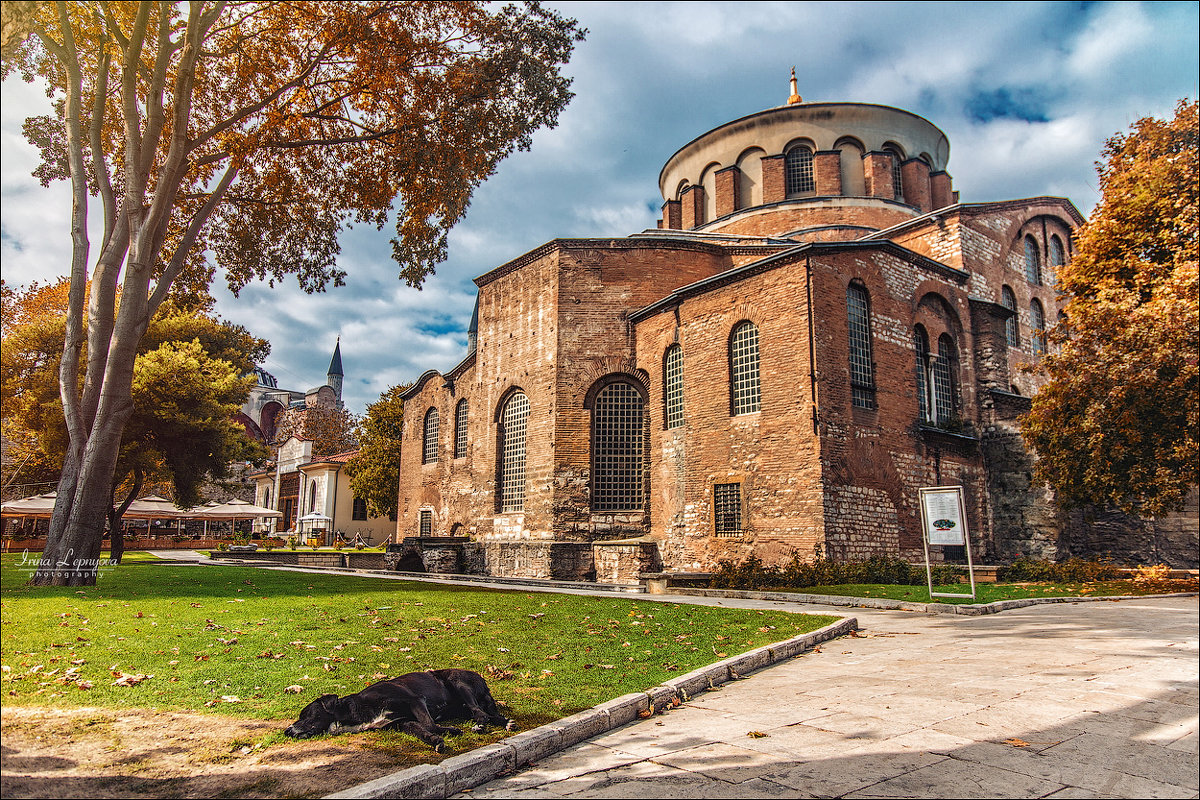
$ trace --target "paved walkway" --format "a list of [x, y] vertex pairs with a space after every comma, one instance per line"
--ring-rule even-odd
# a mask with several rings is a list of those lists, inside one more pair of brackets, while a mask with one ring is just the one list
[[456, 797], [484, 798], [1021, 797], [1197, 797], [1198, 619], [1197, 597], [1034, 606], [979, 618], [855, 609], [861, 635], [828, 642], [820, 649], [705, 694], [668, 713], [631, 724], [561, 752], [524, 771], [489, 783]]

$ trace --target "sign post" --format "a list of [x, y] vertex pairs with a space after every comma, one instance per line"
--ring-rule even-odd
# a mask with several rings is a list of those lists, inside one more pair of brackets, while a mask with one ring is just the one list
[[[928, 589], [930, 597], [959, 598], [975, 599], [976, 593], [972, 558], [962, 485], [919, 488]], [[933, 592], [932, 575], [929, 549], [931, 545], [940, 546], [965, 546], [971, 594], [949, 593], [937, 593]]]

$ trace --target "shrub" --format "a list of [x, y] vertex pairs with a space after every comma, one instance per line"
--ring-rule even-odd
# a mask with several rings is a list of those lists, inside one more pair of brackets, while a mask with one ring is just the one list
[[[715, 588], [737, 588], [746, 589], [776, 587], [801, 588], [823, 585], [863, 584], [921, 585], [927, 582], [923, 565], [910, 563], [897, 557], [878, 555], [859, 562], [839, 562], [820, 557], [808, 563], [794, 551], [788, 562], [781, 567], [765, 565], [756, 555], [736, 564], [727, 560], [721, 560], [710, 584]], [[933, 583], [940, 585], [958, 582], [966, 573], [965, 567], [953, 565], [937, 565], [932, 568]]]
[[1016, 582], [1020, 581], [1062, 583], [1082, 583], [1122, 578], [1122, 571], [1107, 558], [1089, 560], [1074, 558], [1061, 562], [1053, 562], [1041, 559], [1021, 558], [998, 570], [997, 578], [998, 582]]

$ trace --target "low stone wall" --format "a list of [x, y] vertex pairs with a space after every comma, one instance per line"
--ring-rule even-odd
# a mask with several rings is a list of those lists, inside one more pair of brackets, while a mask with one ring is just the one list
[[287, 550], [275, 549], [271, 551], [262, 550], [233, 552], [227, 551], [210, 551], [210, 557], [217, 560], [247, 560], [264, 561], [283, 565], [364, 569], [387, 569], [382, 552]]
[[642, 573], [655, 572], [661, 569], [656, 541], [638, 539], [592, 543], [592, 548], [596, 582], [600, 582], [631, 585], [640, 583]]
[[581, 581], [594, 581], [596, 576], [591, 543], [583, 542], [527, 541], [510, 542], [484, 542], [484, 574], [496, 576]]

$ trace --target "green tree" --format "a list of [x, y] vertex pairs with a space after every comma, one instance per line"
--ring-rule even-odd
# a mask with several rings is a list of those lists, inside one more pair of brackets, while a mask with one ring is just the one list
[[1054, 488], [1062, 507], [1105, 506], [1153, 516], [1179, 508], [1198, 479], [1200, 408], [1198, 257], [1198, 140], [1197, 103], [1181, 101], [1173, 120], [1143, 119], [1133, 125], [1130, 133], [1109, 139], [1098, 167], [1103, 199], [1078, 235], [1076, 254], [1059, 274], [1060, 290], [1066, 295], [1065, 320], [1051, 335], [1057, 348], [1040, 361], [1051, 380], [1033, 399], [1032, 411], [1022, 419], [1023, 434], [1038, 454], [1037, 474]]
[[275, 438], [273, 444], [280, 445], [292, 436], [313, 441], [312, 457], [324, 457], [347, 452], [358, 448], [358, 441], [355, 435], [358, 419], [343, 408], [317, 404], [303, 408], [287, 409], [277, 417]]
[[393, 386], [382, 394], [379, 400], [369, 405], [359, 428], [360, 453], [346, 463], [346, 469], [351, 479], [350, 484], [355, 496], [364, 500], [371, 516], [387, 516], [395, 522], [398, 514], [398, 485], [400, 466], [403, 407], [401, 395], [411, 384]]
[[[201, 310], [183, 310], [168, 300], [148, 326], [134, 369], [132, 396], [134, 408], [122, 437], [104, 511], [112, 537], [113, 556], [119, 561], [122, 550], [121, 516], [148, 484], [170, 483], [177, 504], [196, 505], [205, 482], [225, 477], [231, 462], [264, 459], [267, 450], [249, 439], [234, 417], [254, 385], [253, 366], [270, 351], [266, 342], [250, 335], [243, 327], [223, 322]], [[66, 324], [64, 306], [67, 282], [18, 292], [7, 286], [3, 345], [0, 349], [0, 375], [5, 433], [15, 437], [41, 471], [54, 473], [61, 469], [68, 445], [58, 386], [58, 366]]]
[[[572, 95], [560, 70], [583, 35], [577, 24], [533, 3], [493, 9], [480, 2], [303, 1], [285, 2], [139, 2], [69, 3], [2, 3], [4, 70], [43, 78], [55, 89], [55, 114], [26, 121], [26, 135], [42, 149], [41, 180], [68, 179], [73, 190], [71, 284], [59, 383], [69, 440], [46, 552], [34, 584], [94, 584], [95, 568], [57, 567], [68, 550], [86, 562], [99, 555], [103, 515], [124, 429], [131, 413], [134, 366], [146, 325], [177, 283], [199, 294], [220, 267], [234, 292], [252, 279], [279, 280], [293, 273], [307, 292], [343, 281], [336, 262], [339, 232], [355, 221], [380, 227], [395, 219], [393, 254], [403, 278], [416, 287], [445, 256], [448, 231], [463, 215], [474, 190], [512, 150], [529, 148], [533, 131], [553, 124]], [[89, 237], [87, 213], [92, 196], [98, 198], [103, 224]], [[96, 248], [86, 311], [84, 297], [94, 241]]]

